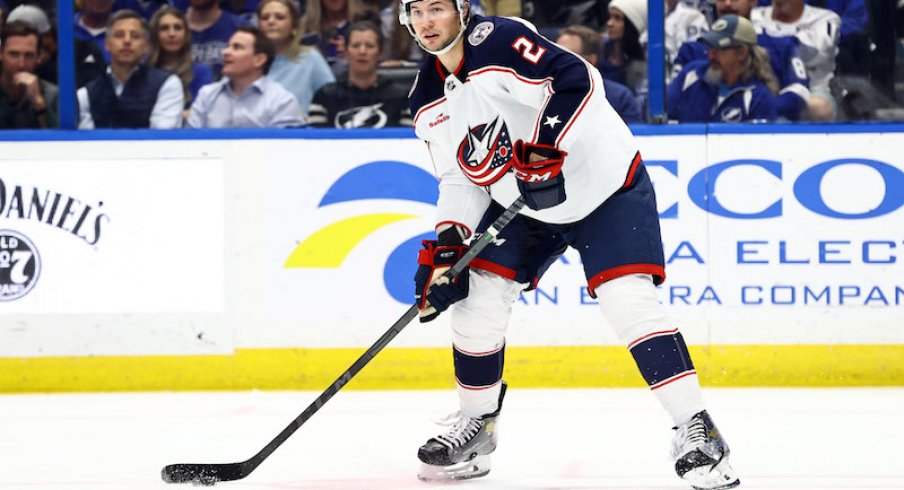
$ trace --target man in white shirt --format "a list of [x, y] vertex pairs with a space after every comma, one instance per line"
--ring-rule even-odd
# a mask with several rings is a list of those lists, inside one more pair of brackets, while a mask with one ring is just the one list
[[806, 5], [803, 0], [772, 0], [772, 5], [754, 9], [750, 17], [756, 28], [772, 36], [796, 36], [800, 41], [800, 56], [804, 63], [809, 79], [810, 97], [808, 103], [808, 119], [821, 121], [834, 120], [835, 108], [829, 85], [835, 70], [835, 59], [838, 49], [841, 20], [839, 16], [830, 10]]
[[78, 129], [113, 128], [138, 128], [169, 129], [182, 128], [182, 111], [184, 104], [183, 86], [179, 78], [171, 73], [148, 66], [142, 62], [149, 48], [150, 32], [147, 22], [137, 12], [130, 10], [122, 10], [113, 15], [109, 23], [105, 44], [111, 55], [111, 61], [106, 73], [78, 90], [77, 95], [80, 116]]
[[304, 125], [303, 113], [294, 95], [279, 84], [265, 76], [275, 56], [275, 46], [257, 27], [241, 26], [231, 37], [224, 53], [223, 80], [203, 86], [191, 107], [191, 112], [187, 122], [187, 127], [200, 128], [273, 127], [292, 127]]

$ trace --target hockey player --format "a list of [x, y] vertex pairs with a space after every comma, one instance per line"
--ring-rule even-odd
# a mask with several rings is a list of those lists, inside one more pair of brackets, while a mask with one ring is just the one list
[[[421, 322], [430, 321], [454, 303], [451, 313], [454, 367], [461, 409], [450, 419], [451, 429], [427, 441], [418, 451], [421, 479], [442, 481], [478, 477], [489, 473], [489, 455], [497, 446], [496, 426], [507, 387], [502, 380], [506, 331], [512, 305], [522, 290], [534, 287], [544, 272], [569, 245], [581, 254], [590, 294], [598, 299], [603, 314], [633, 355], [641, 373], [676, 424], [671, 454], [678, 474], [699, 489], [724, 489], [740, 484], [728, 461], [728, 448], [703, 405], [698, 380], [681, 333], [669, 324], [654, 287], [666, 278], [654, 192], [632, 134], [606, 100], [600, 73], [580, 57], [537, 34], [533, 27], [517, 19], [473, 16], [464, 0], [401, 0], [399, 18], [426, 53], [409, 98], [417, 135], [426, 142], [440, 180], [436, 240], [424, 241], [415, 282]], [[521, 196], [528, 207], [501, 231], [494, 245], [487, 247], [455, 281], [437, 278], [467, 251], [464, 240], [485, 230], [504, 208]]]

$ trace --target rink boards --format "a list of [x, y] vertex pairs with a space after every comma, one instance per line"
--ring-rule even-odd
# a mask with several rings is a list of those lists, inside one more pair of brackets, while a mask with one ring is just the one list
[[[400, 131], [350, 133], [302, 130], [246, 133], [234, 132], [161, 133], [157, 132], [57, 133], [50, 140], [0, 141], [0, 353], [0, 392], [188, 389], [321, 389], [330, 383], [404, 312], [410, 300], [415, 250], [433, 228], [437, 183], [423, 144]], [[692, 347], [703, 384], [726, 386], [904, 385], [904, 160], [904, 134], [898, 126], [876, 126], [874, 132], [733, 133], [677, 128], [639, 136], [638, 142], [657, 191], [668, 274], [660, 296]], [[506, 378], [522, 386], [642, 386], [630, 355], [612, 334], [585, 288], [579, 255], [570, 250], [548, 272], [537, 291], [524, 294], [516, 306], [508, 336]], [[443, 318], [429, 325], [411, 324], [351, 385], [360, 389], [451, 387], [448, 323]]]

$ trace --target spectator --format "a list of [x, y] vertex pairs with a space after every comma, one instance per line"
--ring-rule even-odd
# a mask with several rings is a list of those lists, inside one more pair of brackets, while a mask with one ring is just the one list
[[[19, 20], [26, 22], [36, 29], [40, 37], [41, 46], [35, 74], [44, 80], [54, 83], [58, 81], [57, 35], [55, 28], [49, 21], [45, 12], [36, 6], [23, 4], [13, 10], [8, 16], [8, 21]], [[81, 87], [91, 80], [103, 74], [105, 63], [103, 51], [94, 42], [74, 39], [76, 87]]]
[[213, 82], [213, 74], [209, 66], [205, 64], [193, 62], [191, 37], [186, 16], [182, 11], [172, 7], [164, 6], [156, 11], [150, 20], [151, 40], [151, 46], [147, 64], [153, 67], [167, 71], [178, 76], [182, 83], [185, 102], [185, 116], [188, 116], [188, 108], [202, 86]]
[[147, 65], [142, 61], [149, 50], [150, 33], [147, 21], [134, 10], [123, 10], [115, 13], [109, 21], [105, 43], [111, 55], [111, 61], [106, 74], [92, 81], [76, 92], [80, 112], [79, 129], [110, 128], [142, 128], [169, 129], [181, 127], [184, 102], [182, 83], [176, 75]]
[[[773, 36], [761, 31], [757, 36], [757, 44], [765, 49], [769, 56], [771, 67], [781, 87], [776, 102], [779, 117], [792, 121], [799, 120], [806, 108], [810, 97], [809, 82], [805, 67], [799, 53], [799, 40], [793, 36]], [[707, 58], [708, 45], [701, 39], [696, 41], [684, 43], [681, 47], [674, 63], [674, 76], [680, 71], [681, 67], [694, 60]], [[749, 19], [756, 0], [715, 0], [716, 18], [729, 14], [741, 16]]]
[[26, 22], [13, 20], [5, 24], [0, 35], [0, 102], [0, 129], [49, 128], [58, 126], [58, 89], [56, 85], [40, 79], [34, 73], [40, 50], [39, 36], [37, 30]]
[[110, 63], [110, 54], [107, 50], [105, 43], [105, 39], [107, 28], [114, 6], [114, 0], [82, 0], [80, 6], [80, 10], [75, 16], [75, 21], [74, 32], [75, 38], [95, 43], [102, 51], [106, 62]]
[[693, 122], [701, 123], [714, 122], [758, 122], [773, 121], [777, 118], [774, 95], [778, 85], [771, 72], [766, 52], [756, 44], [757, 38], [753, 24], [746, 18], [734, 15], [725, 15], [717, 20], [703, 38], [710, 46], [708, 60], [697, 60], [685, 66], [681, 73], [669, 84], [667, 101], [669, 118], [682, 123]]
[[[865, 0], [810, 0], [806, 2], [815, 7], [825, 8], [834, 12], [841, 18], [840, 39], [843, 41], [853, 34], [862, 34], [867, 32], [870, 17]], [[771, 5], [771, 0], [758, 0], [758, 6], [764, 7]], [[893, 1], [888, 3], [892, 5]]]
[[224, 51], [223, 79], [202, 88], [192, 107], [187, 123], [187, 127], [200, 128], [292, 127], [304, 125], [304, 121], [300, 106], [292, 93], [266, 76], [275, 56], [275, 46], [259, 29], [249, 26], [240, 26], [230, 39]]
[[480, 0], [480, 5], [484, 11], [482, 15], [491, 16], [516, 17], [521, 17], [522, 13], [522, 6], [520, 0]]
[[383, 49], [383, 58], [380, 64], [380, 68], [395, 68], [402, 67], [415, 68], [423, 58], [423, 50], [417, 48], [413, 36], [408, 32], [408, 28], [400, 23], [398, 17], [398, 8], [394, 5], [384, 8], [381, 15], [382, 30], [386, 39]]
[[[668, 12], [664, 21], [665, 47], [668, 63], [672, 67], [682, 44], [688, 41], [695, 40], [709, 28], [706, 18], [700, 10], [690, 7], [687, 3], [677, 0], [667, 0]], [[677, 74], [677, 69], [671, 76]]]
[[803, 0], [773, 0], [772, 6], [755, 8], [750, 15], [755, 27], [772, 36], [795, 36], [800, 40], [801, 46], [800, 53], [809, 77], [810, 93], [807, 116], [810, 120], [823, 121], [832, 121], [835, 115], [835, 106], [829, 85], [835, 71], [835, 57], [837, 53], [841, 21], [839, 16], [830, 10], [805, 5]]
[[7, 14], [9, 10], [8, 5], [2, 0], [0, 0], [0, 30], [5, 24], [5, 19]]
[[564, 26], [580, 24], [595, 30], [601, 30], [606, 24], [609, 15], [607, 7], [609, 0], [522, 0], [520, 17], [530, 22], [536, 26], [540, 33], [551, 38], [558, 36], [558, 30]]
[[335, 81], [335, 77], [326, 61], [318, 50], [311, 46], [304, 46], [300, 44], [303, 32], [301, 28], [301, 14], [293, 0], [264, 0], [259, 4], [257, 13], [261, 30], [275, 45], [276, 55], [268, 75], [273, 80], [278, 82], [295, 96], [303, 112], [307, 114], [314, 93], [324, 85]]
[[359, 0], [310, 0], [307, 4], [307, 10], [303, 22], [305, 32], [319, 34], [320, 38], [319, 48], [335, 74], [343, 73], [347, 67], [344, 51], [346, 45], [345, 37], [352, 22], [366, 18], [368, 14]]
[[346, 50], [349, 67], [348, 72], [340, 76], [336, 82], [326, 85], [317, 92], [311, 105], [309, 123], [314, 126], [348, 129], [353, 128], [377, 128], [399, 126], [411, 126], [412, 122], [408, 101], [408, 88], [378, 75], [377, 68], [384, 40], [381, 29], [371, 22], [364, 21], [351, 24], [346, 42]]
[[[574, 25], [561, 30], [556, 43], [574, 52], [582, 57], [595, 67], [598, 61], [598, 54], [601, 50], [602, 42], [602, 35], [586, 26]], [[631, 91], [625, 86], [613, 81], [605, 79], [603, 81], [606, 98], [626, 123], [640, 123], [644, 122], [640, 108]]]
[[600, 61], [600, 66], [603, 77], [617, 82], [627, 86], [637, 95], [642, 97], [646, 94], [647, 76], [647, 65], [645, 51], [640, 41], [641, 35], [646, 32], [647, 20], [647, 0], [612, 0], [609, 4], [609, 19], [607, 23], [607, 39], [604, 46], [603, 57]]
[[219, 5], [219, 0], [190, 0], [190, 6], [187, 11], [188, 24], [191, 30], [192, 50], [192, 58], [194, 62], [208, 65], [213, 73], [215, 81], [220, 79], [223, 66], [223, 53], [227, 43], [238, 27], [245, 25], [245, 21], [234, 13], [222, 10]]

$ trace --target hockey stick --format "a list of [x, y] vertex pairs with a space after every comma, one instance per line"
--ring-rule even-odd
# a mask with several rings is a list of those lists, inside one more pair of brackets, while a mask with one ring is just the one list
[[[220, 464], [189, 463], [168, 465], [162, 469], [162, 479], [168, 483], [192, 483], [196, 485], [212, 485], [221, 481], [231, 481], [245, 478], [253, 471], [326, 403], [400, 333], [419, 314], [416, 305], [412, 305], [396, 322], [315, 400], [295, 419], [261, 450], [248, 460], [236, 463]], [[470, 247], [467, 253], [444, 274], [450, 280], [462, 272], [479, 253], [495, 240], [501, 230], [508, 225], [525, 204], [520, 197], [501, 214], [485, 232]]]

